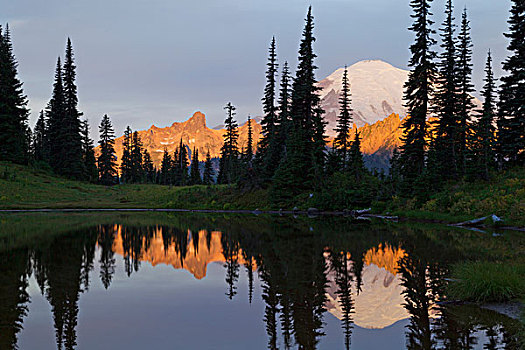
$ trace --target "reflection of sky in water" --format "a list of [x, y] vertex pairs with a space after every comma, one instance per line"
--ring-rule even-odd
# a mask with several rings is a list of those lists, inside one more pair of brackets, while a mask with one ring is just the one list
[[[79, 349], [216, 349], [267, 349], [267, 337], [263, 320], [264, 304], [260, 292], [260, 281], [255, 273], [254, 298], [250, 306], [248, 299], [246, 270], [241, 268], [237, 295], [230, 301], [226, 295], [225, 270], [221, 263], [209, 263], [206, 277], [200, 280], [184, 269], [175, 269], [169, 265], [160, 264], [154, 267], [149, 262], [142, 262], [139, 272], [134, 272], [130, 278], [126, 275], [122, 256], [116, 256], [116, 268], [113, 281], [109, 289], [105, 290], [99, 278], [99, 266], [100, 250], [97, 250], [95, 268], [90, 275], [90, 290], [80, 295], [77, 332]], [[51, 308], [32, 276], [28, 290], [30, 294], [29, 315], [25, 320], [23, 330], [19, 336], [19, 349], [56, 349], [55, 336]], [[367, 329], [354, 325], [351, 349], [403, 349], [405, 345], [405, 328], [410, 322], [406, 319], [382, 329]], [[340, 321], [327, 311], [324, 319], [326, 336], [320, 338], [319, 349], [342, 349], [344, 342]], [[485, 337], [479, 339], [483, 345]]]
[[[267, 339], [263, 317], [264, 310], [259, 279], [255, 277], [255, 291], [252, 305], [248, 301], [246, 270], [241, 268], [237, 295], [230, 301], [226, 295], [225, 270], [221, 263], [209, 263], [206, 277], [198, 281], [188, 271], [161, 264], [154, 267], [149, 263], [143, 261], [139, 271], [128, 277], [125, 272], [122, 256], [116, 256], [116, 269], [113, 281], [109, 289], [105, 290], [99, 278], [99, 265], [100, 251], [96, 251], [95, 268], [90, 275], [90, 290], [80, 295], [80, 309], [77, 330], [79, 349], [171, 349], [266, 349]], [[24, 328], [19, 336], [19, 349], [56, 349], [55, 337], [51, 308], [48, 301], [42, 296], [33, 276], [28, 291], [31, 297], [29, 313], [24, 322]], [[354, 326], [351, 349], [404, 348], [404, 327], [407, 321], [402, 321], [382, 330], [369, 330]], [[319, 349], [340, 349], [344, 342], [339, 320], [329, 313], [325, 313], [325, 328], [326, 336], [321, 338]]]

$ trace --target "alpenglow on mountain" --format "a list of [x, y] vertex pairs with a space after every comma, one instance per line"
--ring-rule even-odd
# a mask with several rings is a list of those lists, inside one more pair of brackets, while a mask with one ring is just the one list
[[[392, 114], [397, 114], [403, 118], [406, 114], [406, 110], [403, 104], [404, 85], [408, 77], [408, 71], [394, 67], [388, 63], [378, 60], [367, 60], [356, 63], [348, 68], [348, 75], [350, 83], [351, 105], [353, 112], [353, 122], [358, 128], [367, 124], [371, 125], [383, 119]], [[322, 99], [322, 106], [325, 111], [325, 118], [328, 122], [327, 133], [332, 136], [339, 111], [339, 98], [341, 91], [341, 85], [344, 68], [339, 68], [317, 84], [322, 88], [320, 95]]]

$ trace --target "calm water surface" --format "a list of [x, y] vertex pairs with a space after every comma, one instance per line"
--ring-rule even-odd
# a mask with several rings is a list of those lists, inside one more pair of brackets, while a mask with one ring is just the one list
[[375, 223], [358, 225], [344, 218], [294, 218], [133, 213], [120, 215], [46, 214], [0, 216], [0, 349], [373, 349], [516, 349], [518, 323], [508, 317], [470, 305], [444, 305], [446, 278], [453, 263], [508, 249], [523, 249], [523, 239], [511, 233], [496, 235], [437, 226]]

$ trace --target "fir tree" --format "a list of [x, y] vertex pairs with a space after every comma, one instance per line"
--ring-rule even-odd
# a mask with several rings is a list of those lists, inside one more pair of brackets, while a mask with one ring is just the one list
[[81, 134], [82, 138], [82, 157], [84, 165], [85, 172], [84, 179], [90, 182], [96, 182], [98, 179], [98, 171], [96, 163], [94, 147], [94, 143], [89, 134], [89, 124], [87, 119], [82, 122]]
[[281, 75], [280, 91], [278, 112], [276, 125], [277, 129], [278, 146], [279, 146], [280, 156], [281, 160], [285, 153], [285, 147], [288, 135], [290, 131], [290, 81], [291, 79], [289, 70], [288, 63], [285, 61]]
[[353, 142], [352, 142], [349, 150], [348, 161], [348, 166], [347, 168], [350, 174], [356, 178], [356, 180], [362, 180], [363, 174], [367, 171], [364, 165], [363, 156], [361, 151], [360, 140], [360, 136], [358, 131], [356, 129], [355, 138]]
[[190, 173], [190, 183], [193, 185], [197, 185], [202, 184], [202, 181], [199, 168], [199, 161], [198, 150], [194, 147], [192, 155], [192, 159]]
[[23, 92], [22, 83], [18, 77], [18, 64], [14, 55], [9, 28], [7, 25], [4, 32], [0, 26], [0, 146], [0, 160], [6, 160], [18, 163], [26, 163], [28, 159], [27, 121], [29, 114], [27, 107], [27, 98]]
[[458, 39], [458, 98], [458, 114], [459, 122], [457, 135], [458, 151], [458, 167], [460, 176], [465, 173], [465, 156], [467, 149], [466, 145], [468, 130], [470, 124], [471, 112], [474, 107], [473, 100], [474, 85], [472, 83], [472, 42], [470, 34], [470, 22], [468, 19], [466, 7], [462, 14], [462, 18], [460, 32]]
[[142, 182], [144, 180], [143, 163], [143, 153], [142, 142], [139, 135], [137, 131], [132, 133], [131, 148], [131, 182], [136, 183]]
[[275, 37], [273, 37], [269, 50], [269, 54], [266, 75], [267, 83], [264, 91], [263, 106], [264, 116], [261, 121], [261, 132], [262, 136], [259, 144], [257, 158], [260, 169], [262, 180], [265, 181], [272, 177], [278, 164], [279, 153], [278, 142], [276, 135], [277, 113], [278, 109], [276, 105], [276, 95], [277, 73], [278, 67], [276, 53]]
[[494, 167], [495, 163], [494, 146], [495, 148], [495, 133], [494, 122], [496, 113], [495, 110], [495, 104], [496, 84], [492, 68], [492, 57], [489, 49], [486, 63], [484, 85], [482, 93], [484, 100], [483, 107], [480, 112], [480, 116], [473, 126], [469, 139], [470, 152], [469, 161], [469, 172], [475, 177], [480, 177], [486, 180], [489, 179], [489, 170]]
[[124, 183], [130, 183], [132, 180], [132, 160], [131, 156], [132, 150], [132, 135], [133, 133], [130, 127], [131, 126], [127, 126], [124, 132], [124, 135], [122, 143], [123, 147], [123, 151], [121, 160], [120, 171], [121, 178]]
[[440, 60], [438, 64], [439, 73], [437, 81], [438, 85], [438, 89], [435, 95], [435, 107], [438, 120], [436, 124], [435, 141], [431, 144], [433, 154], [436, 156], [430, 158], [429, 166], [436, 174], [438, 179], [456, 177], [459, 172], [459, 157], [458, 130], [459, 126], [458, 103], [458, 95], [459, 91], [458, 82], [458, 75], [456, 45], [456, 41], [454, 37], [455, 30], [452, 0], [447, 0], [445, 15], [446, 15], [441, 32], [443, 53], [440, 56]]
[[71, 42], [68, 37], [63, 71], [64, 103], [65, 110], [63, 123], [61, 128], [62, 136], [61, 152], [62, 160], [62, 165], [58, 173], [74, 179], [82, 179], [85, 175], [86, 171], [84, 167], [82, 147], [81, 130], [81, 122], [80, 118], [82, 114], [78, 109], [78, 101], [76, 81], [76, 67], [74, 61], [74, 56]]
[[512, 0], [511, 15], [509, 21], [509, 33], [504, 34], [511, 41], [507, 49], [511, 52], [511, 56], [507, 58], [503, 64], [503, 69], [509, 74], [501, 78], [500, 98], [497, 124], [498, 128], [498, 156], [500, 164], [519, 165], [523, 166], [525, 163], [525, 34], [525, 3], [521, 0]]
[[163, 157], [161, 162], [160, 177], [160, 183], [164, 185], [171, 185], [172, 183], [172, 160], [166, 147], [164, 150]]
[[224, 143], [221, 149], [221, 155], [219, 167], [219, 172], [217, 181], [218, 183], [229, 184], [236, 182], [239, 174], [239, 161], [238, 138], [239, 136], [237, 123], [234, 118], [236, 108], [229, 102], [224, 108], [227, 112], [227, 117], [225, 120], [226, 133], [223, 135]]
[[39, 117], [35, 126], [33, 136], [33, 153], [35, 161], [40, 162], [47, 162], [49, 159], [49, 144], [48, 137], [47, 122], [45, 116], [44, 111], [40, 111]]
[[[314, 24], [310, 6], [309, 8], [299, 50], [299, 62], [295, 80], [293, 81], [290, 110], [291, 124], [286, 147], [286, 158], [280, 165], [274, 177], [273, 192], [279, 197], [290, 197], [312, 187], [318, 182], [324, 162], [326, 143], [324, 137], [325, 123], [322, 116], [324, 111], [320, 107], [320, 98], [318, 94], [319, 88], [316, 83], [315, 74], [316, 67], [314, 63], [316, 56], [313, 50], [314, 37], [313, 32]], [[277, 195], [280, 190], [281, 194]]]
[[412, 54], [409, 64], [411, 70], [405, 88], [405, 97], [408, 114], [402, 123], [403, 133], [400, 160], [401, 172], [407, 184], [422, 174], [425, 168], [425, 153], [427, 145], [426, 139], [427, 135], [427, 125], [426, 120], [429, 113], [431, 98], [433, 91], [432, 87], [435, 80], [436, 67], [433, 61], [436, 55], [432, 48], [436, 41], [431, 36], [436, 33], [432, 28], [433, 22], [430, 18], [430, 5], [433, 0], [412, 0], [411, 5], [413, 12], [414, 23], [409, 29], [415, 33], [416, 38], [415, 43], [411, 45], [410, 50]]
[[345, 65], [342, 81], [342, 89], [339, 101], [339, 116], [337, 122], [337, 126], [335, 130], [337, 134], [334, 140], [334, 147], [338, 150], [340, 154], [339, 156], [342, 170], [346, 169], [347, 161], [347, 156], [349, 145], [349, 135], [352, 122], [351, 110], [350, 103], [351, 103], [350, 96], [350, 87], [348, 77], [348, 71]]
[[97, 160], [99, 173], [99, 181], [105, 185], [114, 185], [118, 179], [118, 175], [116, 165], [117, 158], [115, 152], [114, 145], [115, 141], [114, 132], [111, 122], [108, 116], [104, 114], [99, 128], [100, 138], [99, 142], [100, 150], [100, 154]]
[[252, 121], [250, 116], [248, 116], [248, 120], [247, 123], [248, 129], [247, 144], [245, 152], [245, 158], [248, 163], [252, 162], [253, 154], [253, 130], [251, 121]]
[[206, 157], [205, 166], [204, 164], [203, 183], [206, 185], [210, 185], [214, 183], [214, 172], [210, 154], [208, 149], [208, 151]]
[[188, 157], [188, 152], [186, 147], [183, 143], [181, 137], [178, 155], [178, 165], [180, 177], [180, 181], [179, 185], [185, 186], [189, 183], [190, 179], [188, 175], [188, 166], [190, 165]]
[[143, 163], [142, 165], [143, 171], [145, 175], [145, 179], [146, 183], [155, 183], [155, 171], [153, 162], [149, 153], [146, 148], [143, 151]]
[[62, 76], [62, 67], [60, 57], [58, 57], [55, 73], [55, 80], [53, 86], [53, 90], [51, 99], [48, 104], [46, 114], [48, 118], [48, 134], [49, 140], [50, 164], [55, 172], [60, 173], [60, 170], [64, 167], [63, 156], [63, 148], [64, 134], [62, 128], [65, 121], [65, 100]]

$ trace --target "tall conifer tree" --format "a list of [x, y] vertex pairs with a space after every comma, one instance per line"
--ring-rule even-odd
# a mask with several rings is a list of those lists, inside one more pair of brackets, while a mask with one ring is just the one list
[[190, 176], [190, 183], [193, 185], [197, 185], [202, 184], [202, 179], [200, 174], [199, 165], [199, 158], [198, 151], [199, 150], [194, 147], [192, 155], [191, 163]]
[[214, 183], [213, 176], [214, 176], [214, 172], [211, 157], [208, 149], [208, 151], [206, 155], [206, 159], [204, 167], [203, 179], [203, 183], [206, 185], [210, 185]]
[[340, 153], [339, 157], [341, 162], [341, 168], [344, 170], [347, 164], [347, 156], [349, 145], [349, 135], [352, 122], [351, 110], [350, 103], [351, 103], [350, 96], [350, 86], [348, 78], [348, 71], [345, 65], [342, 81], [342, 89], [339, 101], [339, 116], [337, 122], [337, 126], [335, 130], [337, 134], [334, 140], [334, 146]]
[[438, 119], [435, 126], [435, 139], [431, 144], [433, 157], [430, 157], [429, 166], [434, 173], [435, 171], [438, 179], [444, 178], [456, 177], [459, 172], [459, 155], [458, 134], [459, 123], [458, 106], [458, 95], [459, 91], [458, 82], [458, 68], [456, 63], [458, 56], [456, 50], [455, 29], [452, 0], [447, 0], [445, 14], [445, 19], [441, 29], [442, 47], [443, 51], [438, 64], [439, 70], [439, 74], [437, 79], [438, 88], [434, 98], [436, 112]]
[[144, 181], [143, 160], [143, 153], [142, 142], [139, 135], [137, 131], [132, 133], [131, 148], [131, 181], [134, 183], [138, 183]]
[[458, 151], [458, 165], [459, 175], [465, 174], [467, 145], [467, 135], [468, 135], [472, 109], [474, 108], [473, 99], [474, 86], [472, 83], [472, 42], [470, 32], [470, 21], [468, 20], [467, 9], [465, 8], [462, 14], [461, 26], [458, 41], [458, 94], [458, 131], [457, 135]]
[[63, 148], [64, 134], [62, 128], [65, 121], [65, 99], [62, 75], [62, 67], [60, 57], [57, 60], [52, 96], [48, 104], [46, 112], [48, 119], [48, 129], [50, 160], [50, 164], [54, 171], [60, 174], [65, 164], [63, 160]]
[[110, 120], [108, 116], [104, 114], [99, 127], [100, 138], [99, 142], [100, 150], [100, 154], [97, 160], [99, 173], [99, 181], [105, 185], [112, 185], [116, 183], [118, 178], [116, 163], [117, 159], [114, 147], [115, 140], [114, 131]]
[[497, 124], [498, 126], [498, 156], [500, 164], [508, 163], [511, 165], [525, 165], [525, 34], [525, 2], [522, 0], [512, 0], [511, 15], [509, 21], [509, 33], [504, 34], [511, 41], [507, 49], [511, 52], [511, 56], [507, 58], [503, 64], [503, 69], [509, 74], [501, 78], [500, 98]]
[[284, 196], [292, 196], [312, 187], [317, 183], [324, 164], [325, 146], [324, 130], [326, 125], [323, 119], [323, 111], [320, 106], [319, 88], [316, 83], [315, 72], [317, 68], [314, 63], [316, 56], [313, 50], [314, 37], [313, 32], [314, 24], [310, 6], [309, 8], [299, 50], [299, 61], [296, 76], [293, 82], [291, 98], [290, 112], [291, 120], [290, 134], [287, 139], [286, 158], [280, 165], [274, 177], [275, 179], [273, 186], [276, 195], [280, 190]]
[[188, 171], [188, 166], [190, 165], [188, 157], [188, 152], [186, 147], [183, 143], [181, 137], [178, 156], [178, 164], [180, 177], [180, 181], [179, 185], [180, 185], [184, 186], [188, 184], [189, 180]]
[[279, 154], [277, 132], [276, 134], [278, 109], [276, 105], [276, 90], [278, 65], [277, 61], [275, 37], [273, 37], [270, 45], [269, 52], [266, 75], [267, 82], [264, 90], [263, 105], [264, 116], [261, 121], [262, 130], [257, 155], [257, 162], [260, 167], [260, 172], [264, 182], [273, 176], [278, 164]]
[[221, 155], [219, 167], [219, 172], [217, 181], [218, 183], [229, 184], [236, 182], [239, 175], [239, 159], [238, 138], [239, 136], [237, 123], [234, 118], [236, 108], [229, 102], [224, 108], [227, 113], [227, 117], [225, 120], [225, 125], [226, 133], [223, 135], [224, 143], [221, 149]]
[[252, 120], [250, 116], [248, 116], [248, 120], [247, 123], [248, 129], [247, 144], [245, 152], [245, 157], [247, 162], [251, 162], [253, 157], [254, 150], [253, 149], [253, 133]]
[[59, 171], [61, 174], [71, 178], [78, 179], [84, 178], [86, 171], [84, 167], [82, 147], [81, 130], [81, 122], [80, 118], [82, 114], [78, 109], [78, 101], [76, 81], [76, 67], [74, 61], [74, 57], [72, 45], [69, 37], [67, 42], [63, 72], [65, 111], [63, 123], [61, 128], [62, 136], [62, 152], [63, 162]]
[[9, 26], [7, 25], [4, 32], [0, 26], [0, 160], [6, 160], [18, 163], [27, 163], [29, 153], [27, 136], [29, 111], [27, 107], [27, 98], [23, 92], [23, 85], [18, 76], [18, 64], [14, 55], [13, 51]]
[[165, 147], [164, 150], [163, 157], [161, 162], [160, 177], [160, 183], [164, 185], [171, 185], [172, 183], [172, 169], [173, 165], [171, 157], [169, 153]]
[[40, 111], [39, 117], [35, 126], [33, 136], [33, 149], [34, 157], [35, 161], [40, 162], [47, 162], [49, 159], [49, 145], [48, 136], [47, 123], [44, 111]]
[[155, 170], [153, 162], [149, 153], [147, 149], [143, 149], [143, 163], [142, 165], [146, 183], [155, 183]]
[[411, 5], [413, 12], [412, 16], [414, 23], [409, 29], [415, 33], [416, 38], [415, 43], [411, 45], [410, 50], [412, 54], [409, 64], [411, 70], [405, 88], [405, 98], [408, 115], [402, 123], [403, 133], [400, 159], [401, 173], [408, 183], [422, 174], [425, 168], [425, 153], [427, 145], [426, 138], [428, 134], [426, 121], [429, 111], [436, 70], [434, 59], [436, 55], [432, 48], [436, 42], [431, 36], [436, 33], [432, 28], [433, 22], [430, 18], [431, 14], [430, 9], [431, 0], [412, 0]]
[[278, 143], [280, 154], [280, 161], [285, 155], [285, 147], [289, 132], [290, 132], [290, 125], [291, 121], [290, 114], [290, 83], [291, 79], [289, 70], [288, 63], [285, 61], [282, 69], [280, 87], [278, 112], [276, 125], [277, 129], [277, 133]]
[[127, 126], [124, 132], [124, 136], [122, 142], [123, 150], [120, 167], [120, 172], [121, 178], [124, 183], [130, 183], [132, 180], [132, 160], [131, 156], [132, 150], [132, 135], [133, 133], [130, 127], [131, 126]]
[[496, 89], [494, 76], [492, 68], [492, 58], [490, 50], [488, 53], [485, 71], [486, 75], [484, 81], [485, 82], [482, 93], [484, 101], [480, 116], [473, 126], [469, 139], [469, 152], [468, 163], [470, 172], [475, 178], [479, 177], [488, 180], [490, 169], [494, 167], [495, 161], [495, 155], [494, 151], [495, 143], [495, 135], [494, 120], [495, 122]]
[[84, 179], [90, 182], [96, 182], [98, 179], [98, 170], [96, 164], [95, 153], [94, 148], [94, 144], [93, 140], [89, 137], [89, 124], [87, 119], [82, 121], [81, 133], [82, 139], [82, 157], [84, 165], [82, 169], [85, 169]]

